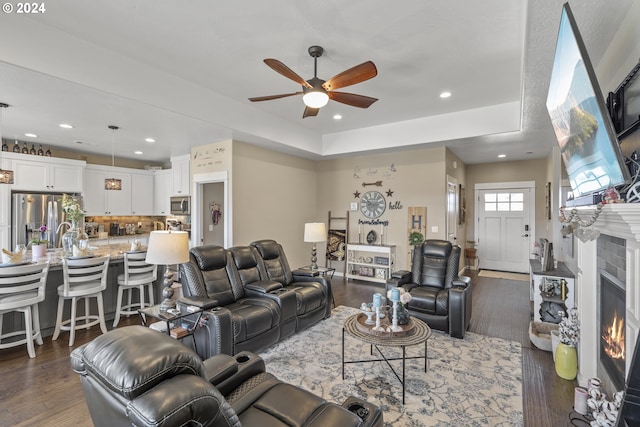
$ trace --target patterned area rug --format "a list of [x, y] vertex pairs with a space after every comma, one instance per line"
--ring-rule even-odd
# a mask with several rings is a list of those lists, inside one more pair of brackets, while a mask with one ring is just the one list
[[530, 275], [526, 274], [507, 272], [488, 270], [481, 270], [477, 276], [484, 277], [513, 280], [522, 281], [530, 281]]
[[[347, 316], [360, 312], [354, 308], [340, 306], [333, 310], [332, 317], [261, 352], [269, 371], [285, 382], [292, 383], [339, 404], [352, 394], [381, 406], [384, 413], [385, 426], [402, 427], [439, 426], [523, 426], [522, 391], [521, 347], [519, 343], [467, 332], [463, 340], [453, 338], [435, 330], [428, 342], [428, 372], [424, 373], [424, 359], [406, 360], [406, 404], [402, 406], [402, 393], [401, 384], [384, 362], [346, 364], [344, 382], [341, 367], [341, 346], [342, 326]], [[361, 360], [370, 357], [369, 346], [347, 335], [345, 342], [345, 360]], [[419, 356], [424, 350], [423, 344], [407, 348], [407, 356]], [[382, 349], [386, 357], [393, 357], [394, 348], [386, 347]], [[393, 366], [401, 376], [401, 361], [394, 361]]]

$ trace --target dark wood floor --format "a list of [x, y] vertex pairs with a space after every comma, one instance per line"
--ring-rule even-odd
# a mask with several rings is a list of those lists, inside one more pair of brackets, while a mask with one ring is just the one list
[[[571, 410], [575, 382], [560, 379], [555, 373], [551, 354], [535, 348], [528, 339], [528, 325], [530, 317], [528, 282], [474, 277], [473, 314], [470, 330], [477, 333], [513, 340], [522, 343], [523, 391], [523, 403], [525, 426], [540, 427], [568, 426], [568, 415]], [[44, 345], [36, 348], [37, 358], [29, 359], [25, 347], [0, 350], [0, 426], [91, 426], [91, 422], [77, 374], [72, 371], [69, 360], [68, 334], [64, 334], [55, 342], [49, 337], [44, 338]], [[336, 304], [357, 307], [363, 301], [369, 301], [373, 292], [381, 291], [382, 286], [363, 282], [348, 282], [336, 277], [333, 285]], [[99, 327], [77, 333], [75, 347], [87, 342], [99, 334]], [[134, 317], [121, 321], [120, 325], [138, 324], [138, 319]]]

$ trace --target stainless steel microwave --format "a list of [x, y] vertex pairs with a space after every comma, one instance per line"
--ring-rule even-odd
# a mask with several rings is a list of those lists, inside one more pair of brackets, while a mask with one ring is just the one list
[[170, 198], [170, 211], [172, 215], [190, 215], [190, 196], [175, 196]]

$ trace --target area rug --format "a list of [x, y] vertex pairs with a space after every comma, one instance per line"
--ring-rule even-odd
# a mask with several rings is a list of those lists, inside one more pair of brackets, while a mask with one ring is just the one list
[[[403, 407], [401, 384], [384, 362], [355, 363], [345, 365], [345, 380], [342, 380], [341, 346], [342, 326], [347, 316], [360, 312], [354, 308], [340, 306], [332, 311], [332, 317], [286, 339], [262, 352], [268, 370], [283, 381], [297, 385], [333, 402], [342, 403], [348, 396], [353, 395], [381, 406], [384, 413], [385, 426], [404, 427], [439, 426], [523, 426], [521, 348], [519, 343], [467, 332], [464, 339], [456, 339], [435, 330], [428, 342], [428, 372], [424, 373], [424, 359], [406, 360], [406, 402]], [[345, 342], [345, 360], [360, 360], [370, 357], [369, 346], [347, 335]], [[407, 356], [423, 355], [424, 345], [407, 347]], [[383, 347], [385, 356], [394, 357], [393, 348]], [[401, 375], [401, 360], [392, 364]]]
[[526, 274], [507, 272], [488, 270], [481, 270], [478, 275], [480, 277], [485, 277], [503, 279], [522, 281], [530, 281], [530, 275]]

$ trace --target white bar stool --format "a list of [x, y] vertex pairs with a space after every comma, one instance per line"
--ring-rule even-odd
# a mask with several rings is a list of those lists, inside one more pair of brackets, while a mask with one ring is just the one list
[[[100, 257], [72, 260], [63, 258], [63, 275], [64, 283], [57, 288], [59, 297], [56, 324], [52, 340], [57, 340], [61, 330], [70, 332], [69, 346], [73, 346], [75, 338], [75, 331], [79, 329], [87, 329], [94, 325], [99, 324], [103, 334], [107, 332], [104, 315], [102, 292], [106, 289], [108, 268], [110, 255]], [[64, 301], [71, 299], [71, 306], [70, 319], [63, 321]], [[77, 316], [77, 301], [82, 298], [85, 300], [85, 310], [83, 316]], [[93, 316], [90, 312], [90, 298], [96, 298], [98, 314]], [[84, 322], [78, 325], [78, 321]]]
[[[45, 299], [45, 288], [49, 267], [49, 262], [41, 264], [33, 264], [0, 268], [0, 349], [18, 346], [26, 343], [29, 357], [34, 359], [35, 355], [34, 341], [39, 345], [43, 345], [40, 329], [38, 304]], [[3, 320], [4, 314], [14, 311], [23, 313], [25, 329], [2, 334]], [[24, 339], [1, 343], [7, 338], [24, 335]]]
[[[153, 264], [149, 264], [145, 262], [146, 252], [124, 252], [124, 273], [118, 275], [117, 281], [118, 285], [118, 289], [117, 304], [113, 326], [116, 327], [122, 315], [128, 316], [137, 314], [137, 309], [145, 308], [145, 287], [148, 288], [149, 298], [149, 302], [146, 306], [150, 306], [154, 305], [153, 284], [157, 278], [157, 265]], [[137, 288], [139, 295], [139, 302], [132, 302], [132, 291]], [[122, 305], [123, 297], [125, 290], [127, 293], [127, 305]]]

